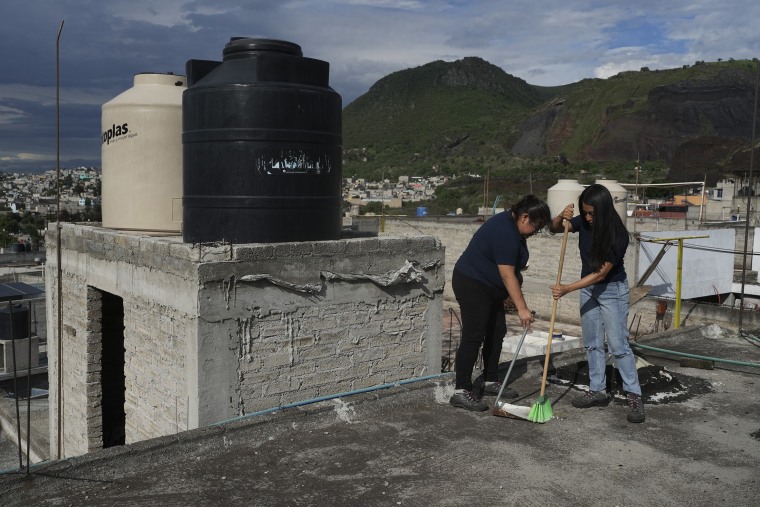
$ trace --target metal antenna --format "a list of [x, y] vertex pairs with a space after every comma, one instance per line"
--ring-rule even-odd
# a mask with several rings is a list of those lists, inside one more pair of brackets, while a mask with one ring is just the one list
[[59, 43], [64, 21], [62, 20], [60, 24], [56, 41], [56, 152], [57, 164], [56, 173], [57, 177], [56, 214], [56, 228], [57, 280], [57, 322], [58, 378], [57, 407], [57, 459], [62, 458], [62, 418], [63, 414], [62, 399], [63, 362], [62, 331], [62, 274], [61, 235], [60, 212], [60, 98], [59, 63]]

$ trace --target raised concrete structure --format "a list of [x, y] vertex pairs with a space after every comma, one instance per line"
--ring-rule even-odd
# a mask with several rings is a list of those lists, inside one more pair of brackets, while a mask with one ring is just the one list
[[[534, 330], [530, 330], [526, 335], [517, 358], [529, 358], [545, 356], [548, 342], [548, 332]], [[551, 352], [553, 354], [581, 348], [583, 347], [582, 340], [578, 336], [562, 335], [562, 339], [552, 339]], [[508, 335], [504, 337], [502, 353], [509, 353], [511, 358], [515, 353], [519, 344], [522, 333]]]
[[[129, 443], [199, 427], [273, 407], [440, 372], [445, 250], [433, 236], [368, 238], [318, 242], [235, 245], [199, 245], [183, 243], [179, 236], [151, 237], [89, 226], [61, 224], [62, 357], [58, 358], [58, 274], [55, 226], [49, 228], [46, 273], [50, 383], [50, 457], [58, 455], [58, 398], [62, 396], [61, 448], [66, 457], [125, 442]], [[60, 365], [62, 372], [62, 393], [56, 388]]]

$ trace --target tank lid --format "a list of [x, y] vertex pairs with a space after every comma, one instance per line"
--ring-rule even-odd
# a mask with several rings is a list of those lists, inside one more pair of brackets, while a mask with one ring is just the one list
[[240, 37], [232, 37], [223, 50], [223, 56], [225, 60], [228, 58], [240, 58], [252, 54], [263, 52], [270, 52], [283, 53], [298, 56], [303, 56], [301, 48], [298, 44], [285, 41], [272, 39], [264, 39]]
[[185, 86], [187, 81], [185, 76], [180, 75], [176, 75], [172, 72], [162, 73], [142, 72], [134, 75], [134, 85], [162, 85]]

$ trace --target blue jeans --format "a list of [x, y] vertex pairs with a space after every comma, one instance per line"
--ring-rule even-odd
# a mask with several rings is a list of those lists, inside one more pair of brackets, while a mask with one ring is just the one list
[[628, 330], [627, 326], [629, 299], [629, 284], [625, 280], [620, 282], [599, 283], [580, 290], [580, 309], [583, 339], [588, 361], [590, 382], [589, 389], [593, 391], [606, 391], [605, 371], [606, 367], [605, 335], [609, 352], [614, 356], [616, 365], [623, 381], [623, 387], [626, 392], [641, 395], [636, 365], [636, 360], [628, 342]]

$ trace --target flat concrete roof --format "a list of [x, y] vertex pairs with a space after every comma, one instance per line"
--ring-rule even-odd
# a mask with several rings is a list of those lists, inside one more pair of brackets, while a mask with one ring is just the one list
[[[647, 398], [645, 424], [627, 424], [625, 407], [620, 400], [605, 408], [575, 409], [569, 403], [583, 384], [583, 354], [579, 350], [560, 353], [553, 360], [557, 376], [547, 388], [556, 417], [543, 424], [466, 411], [447, 405], [452, 389], [450, 375], [245, 418], [214, 426], [33, 466], [30, 472], [6, 472], [0, 476], [0, 502], [4, 507], [39, 504], [54, 505], [539, 505], [551, 506], [584, 505], [757, 505], [760, 494], [760, 368], [716, 361], [712, 370], [683, 367], [674, 355], [637, 349], [649, 374], [639, 373]], [[668, 331], [638, 339], [647, 346], [742, 362], [760, 363], [760, 348], [732, 332], [709, 326]], [[538, 398], [541, 367], [537, 359], [518, 363], [515, 387], [523, 397], [512, 403], [529, 406]]]

